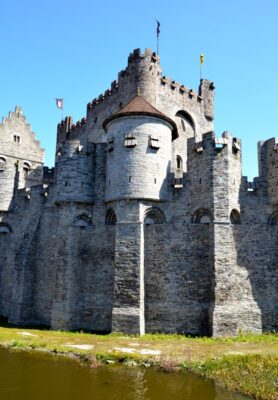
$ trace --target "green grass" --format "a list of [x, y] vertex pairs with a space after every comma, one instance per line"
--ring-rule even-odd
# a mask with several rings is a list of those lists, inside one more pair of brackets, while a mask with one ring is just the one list
[[[165, 371], [175, 371], [182, 366], [187, 369], [216, 380], [229, 388], [252, 396], [257, 399], [266, 400], [278, 399], [277, 392], [278, 370], [278, 334], [241, 334], [236, 337], [214, 338], [195, 338], [172, 334], [147, 334], [142, 337], [134, 335], [129, 336], [121, 333], [105, 335], [101, 335], [79, 332], [66, 332], [10, 327], [0, 327], [0, 345], [14, 350], [31, 350], [44, 351], [74, 357], [94, 368], [98, 367], [102, 363], [108, 363], [117, 362], [160, 367]], [[160, 355], [141, 354], [141, 350], [160, 350]], [[81, 349], [68, 347], [68, 344], [75, 345], [91, 345], [92, 349]], [[127, 353], [126, 348], [133, 349], [133, 353]]]
[[278, 400], [278, 355], [275, 356], [256, 354], [250, 355], [239, 355], [225, 356], [220, 359], [210, 359], [203, 362], [184, 362], [183, 367], [189, 370], [220, 382], [230, 390], [235, 390], [262, 400]]

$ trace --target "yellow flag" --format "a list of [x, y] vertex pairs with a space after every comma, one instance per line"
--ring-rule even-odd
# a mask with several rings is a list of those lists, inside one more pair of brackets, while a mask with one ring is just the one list
[[205, 57], [203, 53], [201, 53], [200, 56], [200, 64], [202, 65], [204, 62]]

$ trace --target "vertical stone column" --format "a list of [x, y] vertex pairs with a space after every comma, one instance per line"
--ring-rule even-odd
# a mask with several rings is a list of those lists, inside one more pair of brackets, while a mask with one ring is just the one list
[[112, 331], [143, 335], [145, 331], [144, 314], [144, 248], [143, 225], [140, 219], [140, 203], [136, 200], [134, 201], [122, 201], [118, 202], [117, 213], [119, 220], [116, 227], [115, 264], [114, 301], [112, 316]]

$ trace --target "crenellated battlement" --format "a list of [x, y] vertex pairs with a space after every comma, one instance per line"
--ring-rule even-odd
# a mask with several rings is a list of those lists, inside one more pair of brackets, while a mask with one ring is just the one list
[[135, 62], [139, 62], [143, 59], [147, 59], [146, 58], [151, 61], [158, 62], [160, 62], [160, 58], [155, 51], [154, 53], [151, 48], [147, 48], [146, 47], [145, 52], [141, 52], [141, 49], [139, 48], [135, 49], [130, 53], [128, 57], [128, 66], [129, 66]]

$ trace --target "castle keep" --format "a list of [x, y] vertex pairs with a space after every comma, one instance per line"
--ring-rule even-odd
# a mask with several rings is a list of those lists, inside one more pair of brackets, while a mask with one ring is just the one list
[[119, 331], [129, 333], [159, 332], [198, 335], [235, 335], [239, 330], [257, 332], [278, 330], [278, 140], [273, 138], [258, 144], [259, 176], [251, 183], [241, 174], [241, 141], [228, 132], [218, 135], [213, 132], [214, 118], [214, 83], [202, 78], [197, 92], [163, 75], [158, 55], [146, 48], [145, 54], [136, 49], [128, 58], [128, 64], [108, 90], [88, 104], [86, 117], [74, 124], [69, 116], [58, 125], [55, 169], [43, 167], [43, 152], [19, 106], [5, 118], [0, 126], [0, 315], [10, 323], [19, 325], [28, 324], [46, 326], [53, 329], [72, 330], [80, 329], [99, 332]]

